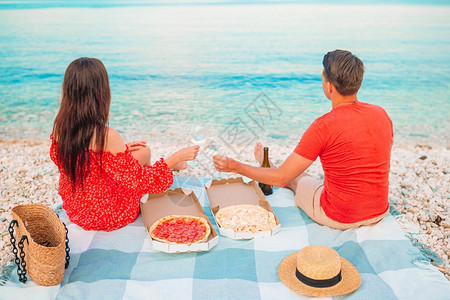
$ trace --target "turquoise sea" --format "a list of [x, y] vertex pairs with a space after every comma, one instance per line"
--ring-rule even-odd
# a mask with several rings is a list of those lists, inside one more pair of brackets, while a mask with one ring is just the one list
[[[48, 1], [0, 1], [0, 139], [48, 139], [59, 103], [60, 89], [64, 72], [70, 62], [81, 56], [96, 57], [102, 60], [109, 73], [112, 92], [110, 124], [130, 139], [136, 137], [175, 140], [189, 133], [193, 124], [201, 124], [220, 133], [234, 122], [241, 122], [260, 139], [276, 139], [281, 143], [295, 144], [303, 132], [314, 119], [330, 110], [331, 105], [322, 92], [321, 80], [322, 58], [325, 53], [338, 48], [352, 51], [364, 61], [366, 68], [365, 77], [358, 100], [382, 105], [394, 121], [396, 143], [422, 143], [449, 145], [450, 127], [450, 1], [264, 1], [256, 3], [249, 1], [86, 1]], [[260, 108], [265, 104], [270, 106], [272, 114], [266, 114], [262, 123], [255, 119], [255, 105]]]

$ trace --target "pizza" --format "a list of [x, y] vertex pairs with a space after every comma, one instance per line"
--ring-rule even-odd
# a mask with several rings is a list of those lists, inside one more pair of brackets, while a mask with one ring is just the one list
[[225, 229], [230, 229], [236, 232], [250, 232], [254, 233], [260, 231], [270, 231], [277, 225], [274, 214], [259, 206], [255, 205], [248, 205], [245, 204], [241, 205], [235, 205], [222, 208], [217, 212], [215, 216], [219, 226]]
[[184, 215], [171, 215], [162, 218], [157, 221], [151, 226], [149, 231], [152, 239], [170, 244], [184, 244], [191, 245], [189, 244], [204, 242], [209, 237], [211, 230], [206, 218]]

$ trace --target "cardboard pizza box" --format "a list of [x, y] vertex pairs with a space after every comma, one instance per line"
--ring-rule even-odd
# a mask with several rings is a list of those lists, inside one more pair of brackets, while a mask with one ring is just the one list
[[218, 241], [218, 236], [211, 223], [206, 215], [195, 194], [192, 190], [183, 188], [178, 188], [174, 190], [169, 190], [163, 193], [157, 194], [147, 194], [142, 197], [140, 205], [144, 224], [148, 231], [153, 224], [158, 220], [163, 217], [171, 215], [190, 215], [198, 217], [202, 217], [206, 219], [211, 229], [211, 232], [208, 238], [205, 242], [190, 244], [192, 245], [182, 244], [169, 244], [151, 239], [150, 233], [148, 233], [153, 249], [169, 253], [207, 251], [217, 245]]
[[[281, 227], [280, 223], [268, 201], [265, 200], [265, 196], [256, 182], [249, 179], [245, 180], [241, 177], [239, 178], [217, 180], [213, 180], [205, 183], [205, 187], [207, 196], [213, 216], [216, 218], [216, 213], [222, 208], [234, 205], [245, 204], [258, 205], [273, 213], [277, 224], [271, 231], [262, 231], [254, 233], [248, 232], [236, 232], [230, 229], [225, 229], [218, 226], [221, 235], [234, 239], [248, 239], [269, 237], [279, 232]], [[217, 225], [218, 223], [216, 219], [215, 219]]]

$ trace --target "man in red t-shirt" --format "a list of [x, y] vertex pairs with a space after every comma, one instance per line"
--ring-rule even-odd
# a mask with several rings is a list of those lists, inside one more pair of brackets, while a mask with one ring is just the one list
[[[294, 151], [279, 168], [262, 168], [250, 166], [220, 155], [214, 156], [216, 170], [223, 172], [235, 172], [264, 183], [292, 189], [296, 194], [295, 200], [297, 205], [319, 224], [343, 230], [377, 223], [386, 215], [389, 209], [388, 201], [390, 154], [393, 141], [393, 133], [392, 122], [387, 114], [381, 107], [357, 101], [357, 93], [362, 83], [364, 71], [364, 63], [350, 52], [342, 50], [327, 52], [323, 60], [322, 85], [325, 96], [331, 101], [332, 110], [314, 121], [303, 135]], [[304, 172], [319, 156], [324, 172], [324, 183], [320, 182]], [[258, 142], [255, 148], [255, 156], [261, 163], [262, 157], [262, 145]]]

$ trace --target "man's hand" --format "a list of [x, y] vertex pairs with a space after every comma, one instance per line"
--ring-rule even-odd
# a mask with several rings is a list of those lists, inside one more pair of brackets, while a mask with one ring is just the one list
[[295, 153], [292, 153], [279, 168], [268, 168], [256, 167], [242, 163], [222, 155], [217, 155], [213, 156], [214, 165], [217, 171], [222, 172], [234, 172], [250, 178], [254, 180], [279, 187], [284, 187], [301, 174], [311, 165], [313, 161], [307, 159]]
[[222, 172], [235, 172], [235, 168], [234, 166], [236, 162], [236, 161], [232, 159], [225, 156], [219, 155], [214, 155], [213, 158], [214, 165], [217, 171]]

